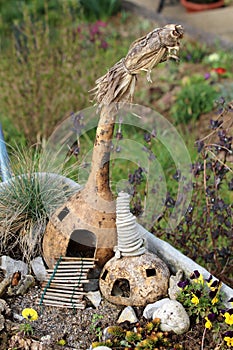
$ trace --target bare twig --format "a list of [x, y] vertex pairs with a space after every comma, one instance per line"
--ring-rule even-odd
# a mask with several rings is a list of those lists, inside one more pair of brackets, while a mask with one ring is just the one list
[[202, 339], [201, 346], [201, 350], [204, 350], [204, 343], [206, 331], [206, 328], [204, 328]]
[[229, 167], [217, 157], [214, 153], [215, 152], [213, 152], [208, 149], [207, 151], [218, 161], [232, 173], [233, 173], [233, 170]]

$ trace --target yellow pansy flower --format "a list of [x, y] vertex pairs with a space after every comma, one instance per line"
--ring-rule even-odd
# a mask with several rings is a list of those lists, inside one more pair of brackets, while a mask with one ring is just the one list
[[205, 328], [210, 329], [212, 328], [212, 324], [210, 320], [209, 321], [208, 317], [205, 317], [206, 323], [205, 324]]
[[30, 321], [35, 321], [39, 318], [38, 317], [37, 311], [31, 308], [25, 308], [22, 312], [22, 316], [26, 319]]
[[217, 296], [215, 296], [212, 300], [212, 302], [211, 300], [212, 305], [216, 304], [219, 300]]
[[225, 312], [224, 315], [225, 319], [225, 323], [230, 324], [228, 325], [233, 325], [233, 314], [228, 313], [230, 312]]
[[196, 305], [199, 304], [199, 299], [193, 292], [192, 295], [193, 296], [191, 300], [192, 303]]
[[197, 282], [203, 285], [204, 283], [204, 279], [202, 274], [200, 274], [199, 278], [198, 276]]
[[199, 273], [200, 272], [196, 270], [191, 274], [190, 278], [194, 281], [192, 282], [198, 283], [203, 285], [204, 284], [204, 280], [203, 275]]
[[233, 346], [233, 338], [228, 336], [226, 336], [225, 338], [224, 336], [224, 341], [228, 342], [227, 343], [227, 345], [228, 347]]

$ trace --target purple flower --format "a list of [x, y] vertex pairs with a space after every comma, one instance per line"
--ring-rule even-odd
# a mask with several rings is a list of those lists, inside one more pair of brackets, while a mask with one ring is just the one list
[[192, 274], [190, 275], [190, 279], [198, 279], [200, 276], [200, 274], [198, 270], [194, 270]]
[[217, 318], [217, 314], [213, 313], [211, 313], [207, 315], [207, 318], [212, 322]]
[[187, 286], [189, 285], [189, 281], [187, 280], [183, 280], [185, 281], [181, 281], [177, 283], [177, 286], [182, 289], [183, 289]]
[[90, 32], [94, 37], [96, 34], [100, 34], [99, 27], [96, 23], [94, 24], [90, 27]]
[[218, 292], [218, 289], [213, 289], [215, 290], [211, 290], [209, 293], [209, 297], [212, 299], [215, 297]]
[[195, 293], [195, 295], [199, 298], [200, 298], [202, 294], [200, 290], [196, 290]]
[[99, 19], [96, 23], [97, 26], [102, 27], [106, 27], [107, 25], [107, 23], [100, 20]]
[[102, 40], [101, 43], [100, 47], [104, 49], [107, 49], [108, 47], [108, 43], [104, 40]]
[[204, 78], [206, 80], [207, 80], [211, 77], [210, 73], [205, 73]]
[[207, 280], [206, 278], [206, 282], [209, 283], [212, 281], [213, 277], [211, 274]]
[[145, 133], [144, 135], [144, 139], [148, 144], [151, 140], [151, 134], [149, 133]]
[[231, 337], [232, 339], [233, 335], [233, 331], [228, 331], [223, 334], [225, 336]]
[[121, 131], [117, 131], [116, 135], [115, 136], [117, 140], [119, 140], [123, 139], [123, 135]]

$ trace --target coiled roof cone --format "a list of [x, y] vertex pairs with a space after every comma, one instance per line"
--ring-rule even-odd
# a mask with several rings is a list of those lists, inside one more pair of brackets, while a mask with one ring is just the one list
[[138, 226], [136, 221], [136, 217], [130, 212], [130, 194], [123, 192], [119, 192], [116, 202], [116, 217], [117, 237], [117, 241], [118, 245], [115, 248], [115, 257], [119, 258], [122, 256], [137, 256], [141, 255], [145, 253], [147, 249], [146, 248], [145, 241], [140, 235], [138, 231]]

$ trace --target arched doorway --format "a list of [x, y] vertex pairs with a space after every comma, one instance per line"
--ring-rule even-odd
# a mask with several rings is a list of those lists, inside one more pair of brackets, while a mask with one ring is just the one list
[[90, 231], [83, 229], [79, 229], [73, 231], [70, 237], [69, 243], [67, 249], [66, 256], [75, 257], [95, 258], [96, 245], [97, 244], [96, 240], [96, 236]]

